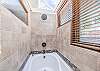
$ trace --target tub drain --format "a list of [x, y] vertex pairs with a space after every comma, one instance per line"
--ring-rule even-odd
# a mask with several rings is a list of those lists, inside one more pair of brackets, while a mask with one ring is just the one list
[[46, 69], [43, 70], [46, 71]]
[[42, 57], [45, 59], [45, 56]]

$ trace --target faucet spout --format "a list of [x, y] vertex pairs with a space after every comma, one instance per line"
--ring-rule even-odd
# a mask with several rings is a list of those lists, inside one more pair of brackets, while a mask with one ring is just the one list
[[43, 50], [43, 54], [47, 53], [46, 52], [46, 50]]

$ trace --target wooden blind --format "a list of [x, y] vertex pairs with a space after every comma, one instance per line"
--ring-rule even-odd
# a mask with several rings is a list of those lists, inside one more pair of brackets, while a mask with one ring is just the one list
[[80, 41], [82, 42], [86, 42], [100, 44], [100, 0], [80, 0]]
[[72, 43], [78, 43], [79, 41], [79, 14], [80, 12], [79, 7], [80, 3], [79, 5], [79, 0], [73, 0], [72, 5], [72, 10], [73, 14], [72, 21]]
[[61, 20], [60, 25], [62, 25], [68, 22], [72, 19], [72, 0], [68, 0], [66, 4], [61, 11], [60, 15], [61, 15], [60, 20], [60, 22]]
[[[69, 11], [67, 12], [66, 11], [63, 13], [64, 15], [63, 16], [61, 14], [62, 13], [62, 10], [67, 3], [68, 3], [68, 0], [63, 0], [60, 7], [58, 8], [58, 10], [57, 10], [57, 17], [58, 17], [58, 27], [62, 26], [65, 23], [66, 20], [68, 20], [66, 18], [70, 17], [70, 16], [68, 16], [69, 13], [68, 12], [71, 12]], [[69, 0], [69, 1], [71, 1]], [[66, 13], [68, 13], [66, 14]], [[64, 22], [62, 23], [62, 22]], [[68, 7], [67, 8], [68, 8]], [[70, 9], [70, 8], [69, 8]], [[68, 9], [67, 10], [68, 10]], [[67, 16], [67, 17], [66, 16]]]
[[72, 43], [85, 43], [91, 45], [100, 45], [100, 0], [73, 0], [72, 4], [74, 5], [72, 5], [73, 9], [73, 13], [72, 26]]

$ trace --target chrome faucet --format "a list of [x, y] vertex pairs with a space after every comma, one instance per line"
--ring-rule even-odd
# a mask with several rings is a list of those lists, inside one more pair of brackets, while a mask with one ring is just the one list
[[[42, 44], [43, 50], [43, 54], [47, 53], [46, 52], [45, 48], [46, 50], [45, 46], [46, 48], [46, 43], [44, 41]], [[45, 56], [42, 57], [45, 59]]]

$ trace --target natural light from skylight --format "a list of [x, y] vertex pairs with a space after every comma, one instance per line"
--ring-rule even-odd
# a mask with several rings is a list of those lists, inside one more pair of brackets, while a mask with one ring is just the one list
[[61, 0], [39, 0], [39, 7], [40, 9], [44, 9], [48, 10], [53, 11], [55, 10], [60, 1]]

